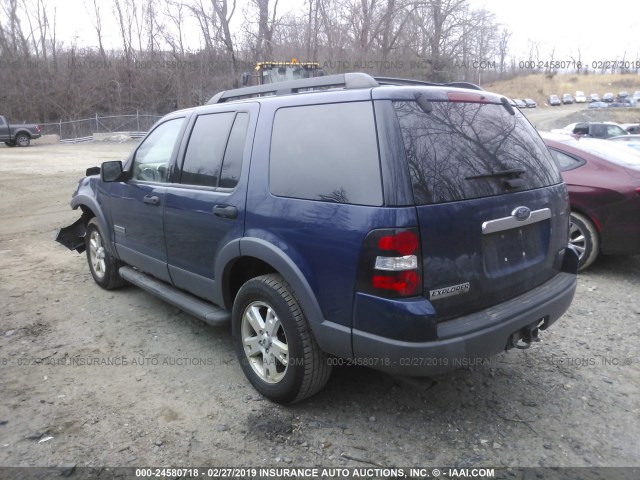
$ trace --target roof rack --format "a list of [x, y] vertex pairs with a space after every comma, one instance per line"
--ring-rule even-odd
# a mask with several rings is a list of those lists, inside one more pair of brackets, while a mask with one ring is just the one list
[[376, 87], [380, 85], [374, 78], [367, 74], [361, 73], [346, 73], [342, 74], [281, 82], [268, 84], [225, 91], [219, 93], [212, 97], [206, 104], [209, 105], [247, 98], [251, 98], [265, 96], [276, 96], [287, 95], [319, 89], [336, 88], [343, 87], [347, 89], [355, 89]]
[[434, 86], [440, 87], [447, 86], [457, 88], [464, 88], [478, 90], [485, 90], [476, 84], [465, 82], [435, 83], [412, 79], [397, 78], [389, 77], [373, 77], [381, 85], [399, 85]]

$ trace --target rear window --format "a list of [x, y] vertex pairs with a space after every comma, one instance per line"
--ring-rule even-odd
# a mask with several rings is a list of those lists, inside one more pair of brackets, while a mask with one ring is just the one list
[[[535, 130], [520, 114], [510, 115], [502, 105], [454, 102], [432, 102], [433, 110], [427, 114], [414, 102], [394, 102], [404, 142], [413, 187], [415, 202], [420, 205], [449, 202], [504, 194], [510, 191], [506, 181], [512, 178], [520, 178], [525, 182], [516, 189], [520, 191], [539, 188], [557, 184], [562, 181], [559, 172], [551, 155]], [[490, 176], [508, 170], [524, 170], [522, 174]]]
[[315, 105], [281, 108], [275, 114], [272, 138], [270, 160], [270, 192], [279, 196], [330, 202], [377, 206], [382, 204], [382, 188], [379, 157], [372, 102], [354, 102], [350, 103]]

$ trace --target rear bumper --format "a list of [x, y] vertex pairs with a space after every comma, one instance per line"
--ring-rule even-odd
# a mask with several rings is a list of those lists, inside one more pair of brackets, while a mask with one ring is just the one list
[[560, 273], [552, 279], [533, 290], [489, 309], [442, 323], [437, 325], [437, 341], [411, 342], [392, 339], [354, 329], [352, 335], [354, 356], [359, 363], [394, 374], [408, 376], [423, 376], [451, 370], [465, 365], [478, 364], [478, 359], [485, 359], [505, 350], [512, 334], [532, 324], [541, 322], [540, 330], [544, 330], [556, 321], [569, 307], [574, 296], [576, 287], [576, 275], [572, 273]]

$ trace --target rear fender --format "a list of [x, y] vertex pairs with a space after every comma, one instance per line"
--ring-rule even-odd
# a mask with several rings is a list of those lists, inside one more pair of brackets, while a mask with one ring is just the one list
[[293, 290], [304, 312], [310, 327], [319, 346], [324, 352], [343, 357], [352, 357], [351, 336], [351, 329], [325, 319], [320, 306], [312, 289], [298, 265], [281, 249], [262, 239], [251, 237], [245, 237], [240, 240], [240, 250], [242, 256], [250, 256], [260, 259], [273, 267], [287, 282]]

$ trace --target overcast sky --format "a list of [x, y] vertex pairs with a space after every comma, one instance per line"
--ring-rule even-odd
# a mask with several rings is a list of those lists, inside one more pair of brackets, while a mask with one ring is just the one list
[[[498, 21], [508, 26], [511, 32], [510, 53], [518, 60], [527, 60], [532, 42], [539, 44], [540, 60], [548, 60], [551, 52], [555, 46], [554, 60], [569, 59], [569, 55], [576, 57], [580, 48], [582, 61], [588, 63], [605, 60], [620, 60], [626, 53], [626, 60], [636, 60], [640, 55], [640, 3], [636, 0], [617, 0], [610, 4], [571, 0], [534, 0], [527, 2], [512, 0], [469, 0], [472, 6], [485, 8], [495, 13]], [[75, 39], [78, 47], [91, 47], [97, 44], [95, 32], [85, 4], [88, 0], [47, 0], [47, 4], [57, 6], [58, 37], [68, 45]], [[99, 0], [106, 37], [104, 46], [117, 48], [121, 45], [112, 11], [112, 2], [108, 0]], [[280, 0], [279, 13], [302, 7], [302, 0]], [[194, 25], [187, 34], [192, 48], [198, 48], [198, 27]], [[239, 0], [239, 4], [246, 4], [249, 0]], [[235, 15], [240, 20], [243, 15], [239, 12]]]
[[617, 0], [610, 3], [569, 0], [535, 0], [528, 2], [513, 0], [470, 0], [472, 5], [484, 6], [495, 14], [499, 22], [507, 25], [512, 34], [510, 47], [516, 58], [527, 60], [530, 42], [540, 42], [540, 60], [545, 60], [554, 47], [556, 48], [555, 59], [570, 55], [576, 56], [579, 47], [584, 62], [622, 59], [626, 51], [626, 60], [635, 60], [639, 57], [640, 47], [640, 3], [636, 0]]

